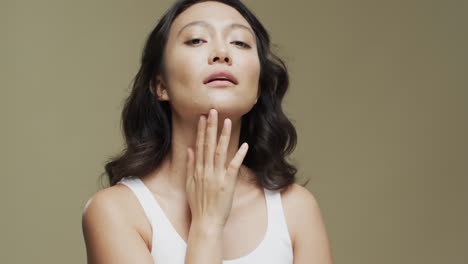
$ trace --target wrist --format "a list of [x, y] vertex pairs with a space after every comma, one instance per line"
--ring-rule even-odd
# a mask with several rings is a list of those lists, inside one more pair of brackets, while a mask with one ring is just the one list
[[215, 235], [222, 234], [224, 230], [224, 225], [220, 224], [215, 221], [211, 221], [207, 219], [198, 219], [192, 221], [190, 229], [195, 231], [200, 234], [210, 236]]

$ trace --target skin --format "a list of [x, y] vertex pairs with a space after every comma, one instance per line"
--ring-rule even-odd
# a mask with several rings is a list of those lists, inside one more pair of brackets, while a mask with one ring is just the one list
[[[262, 239], [266, 230], [266, 205], [262, 188], [252, 184], [253, 172], [241, 164], [248, 150], [248, 146], [239, 148], [240, 118], [253, 107], [258, 97], [258, 84], [260, 69], [255, 40], [248, 22], [234, 9], [218, 2], [203, 2], [192, 6], [178, 16], [171, 27], [165, 55], [165, 74], [157, 77], [157, 83], [153, 84], [155, 99], [169, 102], [173, 111], [172, 149], [159, 168], [142, 179], [158, 201], [174, 227], [187, 244], [186, 263], [221, 263], [222, 259], [233, 259], [246, 255], [255, 249]], [[152, 232], [150, 225], [132, 192], [124, 185], [116, 185], [96, 193], [90, 200], [83, 213], [82, 225], [89, 263], [154, 263], [150, 253]], [[287, 224], [293, 246], [295, 264], [316, 263], [332, 263], [328, 238], [317, 201], [309, 191], [296, 183], [281, 193]], [[209, 75], [220, 70], [228, 70], [239, 80], [236, 86], [219, 88], [205, 86], [202, 81]], [[187, 26], [195, 21], [204, 21], [195, 25]]]
[[[226, 5], [214, 2], [207, 2], [194, 5], [177, 17], [171, 27], [165, 53], [165, 74], [157, 77], [156, 91], [158, 99], [162, 101], [169, 101], [172, 110], [173, 130], [173, 146], [162, 166], [161, 175], [165, 175], [165, 180], [181, 197], [185, 195], [187, 148], [195, 148], [197, 124], [201, 115], [207, 115], [210, 109], [216, 109], [220, 121], [217, 131], [222, 131], [222, 120], [229, 118], [232, 124], [232, 132], [228, 148], [226, 161], [230, 162], [237, 151], [239, 143], [241, 117], [249, 111], [256, 103], [259, 87], [260, 65], [255, 38], [247, 21], [234, 9]], [[238, 81], [237, 85], [233, 87], [215, 88], [202, 84], [206, 78], [213, 73], [225, 70], [230, 71]], [[203, 24], [187, 25], [195, 21], [203, 21]], [[232, 24], [245, 26], [232, 28]], [[245, 189], [241, 181], [240, 189]]]

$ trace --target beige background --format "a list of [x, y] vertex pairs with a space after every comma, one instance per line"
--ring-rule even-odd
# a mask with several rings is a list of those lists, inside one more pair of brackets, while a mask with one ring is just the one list
[[[250, 1], [246, 2], [270, 31], [278, 52], [289, 65], [292, 84], [284, 107], [298, 129], [299, 144], [293, 157], [300, 169], [300, 176], [312, 178], [308, 187], [314, 193], [321, 205], [331, 241], [335, 262], [352, 264], [389, 263], [468, 263], [468, 78], [468, 1], [282, 1]], [[86, 201], [98, 188], [98, 177], [106, 160], [122, 148], [122, 140], [119, 128], [119, 115], [131, 81], [138, 68], [139, 59], [145, 38], [171, 1], [34, 1], [2, 1], [0, 5], [1, 143], [1, 204], [0, 263], [85, 263], [85, 251], [81, 230], [81, 211]]]

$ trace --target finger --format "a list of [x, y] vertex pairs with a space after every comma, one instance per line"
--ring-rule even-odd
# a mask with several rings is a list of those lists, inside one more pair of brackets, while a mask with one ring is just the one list
[[246, 155], [248, 149], [248, 145], [247, 143], [243, 143], [232, 160], [231, 161], [227, 170], [226, 176], [229, 178], [232, 178], [232, 180], [236, 180], [237, 178], [239, 169]]
[[195, 168], [195, 175], [199, 176], [203, 175], [203, 162], [204, 162], [203, 158], [204, 152], [203, 154], [204, 147], [205, 133], [206, 121], [206, 117], [202, 115], [200, 118], [198, 125], [196, 144], [196, 150], [195, 163], [196, 161]]
[[191, 148], [188, 148], [187, 151], [187, 166], [186, 177], [186, 181], [187, 183], [192, 179], [194, 171], [194, 156], [193, 152]]
[[[213, 168], [214, 153], [217, 139], [217, 110], [214, 109], [210, 110], [209, 115], [207, 126], [205, 142], [205, 154], [204, 159], [205, 171], [211, 172]], [[206, 174], [210, 176], [210, 173]]]
[[216, 148], [215, 156], [214, 161], [215, 170], [218, 171], [223, 171], [225, 168], [226, 164], [227, 152], [231, 134], [231, 124], [232, 124], [230, 119], [225, 119], [224, 122], [223, 127], [218, 144]]

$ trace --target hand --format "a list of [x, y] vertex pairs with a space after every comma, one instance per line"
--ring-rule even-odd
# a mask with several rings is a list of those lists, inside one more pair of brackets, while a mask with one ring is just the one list
[[210, 110], [208, 120], [202, 115], [199, 121], [196, 142], [196, 156], [191, 148], [188, 148], [187, 175], [186, 187], [188, 200], [192, 215], [192, 223], [196, 222], [215, 226], [216, 227], [223, 228], [229, 216], [232, 206], [233, 196], [238, 176], [239, 169], [246, 154], [248, 149], [248, 144], [244, 143], [239, 149], [227, 168], [225, 168], [227, 152], [231, 134], [231, 128], [232, 124], [230, 119], [225, 119], [218, 144], [216, 144], [218, 124], [217, 110]]

